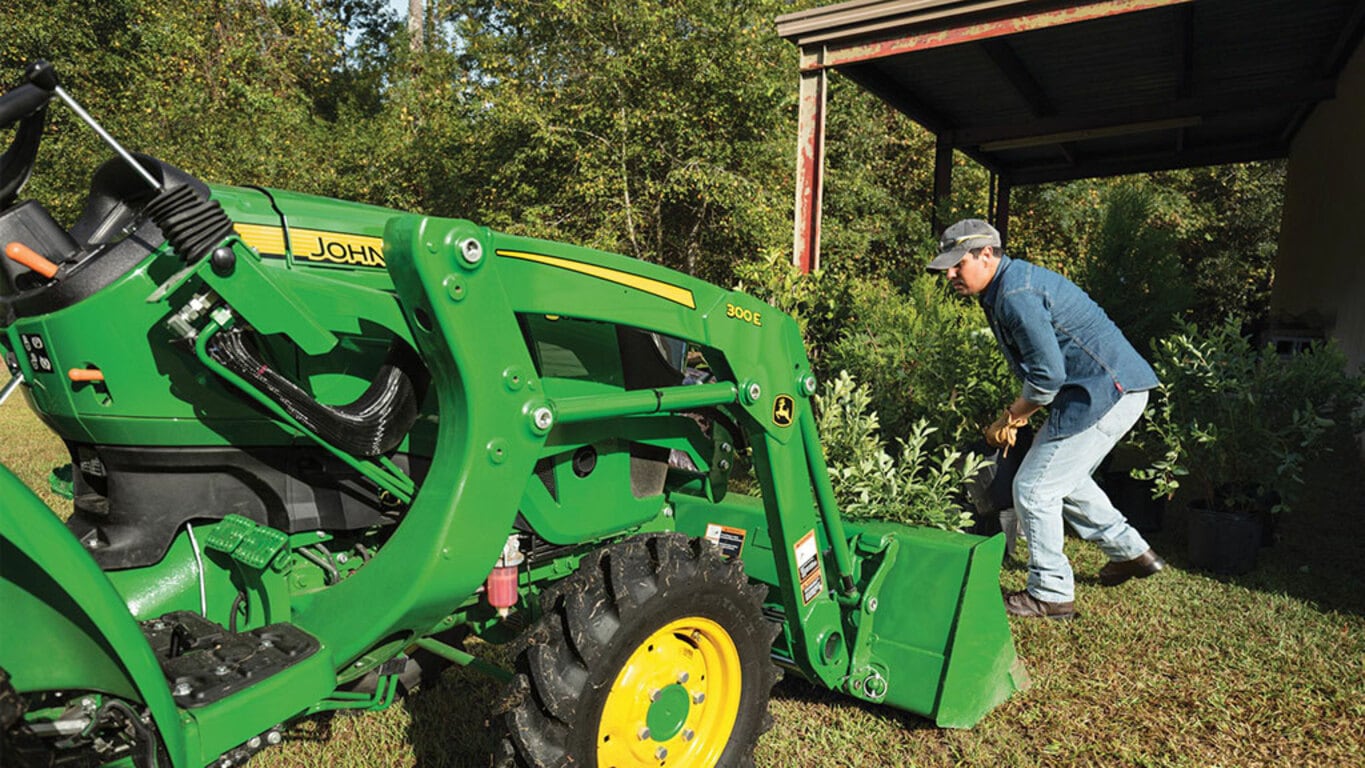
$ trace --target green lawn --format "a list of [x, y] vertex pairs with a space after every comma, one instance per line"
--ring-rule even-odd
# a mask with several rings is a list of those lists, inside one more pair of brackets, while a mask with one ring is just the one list
[[[922, 719], [887, 709], [865, 706], [790, 678], [776, 686], [772, 707], [776, 726], [759, 742], [759, 766], [1225, 766], [1365, 766], [1365, 537], [1356, 529], [1365, 523], [1365, 481], [1355, 457], [1340, 456], [1318, 468], [1309, 500], [1280, 524], [1281, 542], [1262, 550], [1258, 569], [1245, 577], [1217, 578], [1184, 570], [1182, 518], [1178, 508], [1167, 512], [1165, 529], [1150, 539], [1174, 567], [1155, 578], [1105, 590], [1092, 578], [1104, 560], [1093, 547], [1072, 540], [1069, 550], [1078, 575], [1078, 619], [1071, 622], [1015, 621], [1015, 639], [1035, 683], [969, 731], [941, 731]], [[285, 744], [262, 753], [254, 763], [261, 766], [485, 766], [490, 745], [485, 712], [496, 690], [491, 682], [458, 668], [445, 673], [438, 687], [420, 691], [381, 714], [313, 719], [292, 728]], [[35, 421], [17, 395], [0, 409], [0, 458], [29, 484], [45, 489], [47, 470], [65, 459], [59, 444]], [[1022, 588], [1025, 576], [1021, 563], [1010, 563], [1001, 577], [1006, 588]], [[915, 600], [914, 585], [905, 585], [904, 599]]]

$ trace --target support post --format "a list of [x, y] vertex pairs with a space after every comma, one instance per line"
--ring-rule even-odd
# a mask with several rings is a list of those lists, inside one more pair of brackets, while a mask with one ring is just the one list
[[823, 68], [808, 69], [804, 66], [808, 58], [816, 57], [803, 50], [800, 88], [796, 169], [793, 263], [805, 274], [819, 268], [820, 231], [823, 177], [827, 75]]
[[944, 133], [940, 133], [937, 137], [935, 155], [935, 164], [933, 180], [933, 203], [931, 217], [931, 230], [936, 238], [948, 224], [945, 220], [950, 212], [952, 177], [953, 149], [950, 137]]
[[1002, 251], [1008, 247], [1008, 230], [1010, 210], [1010, 197], [1012, 186], [1008, 177], [1004, 175], [997, 175], [997, 187], [993, 224], [1000, 234]]

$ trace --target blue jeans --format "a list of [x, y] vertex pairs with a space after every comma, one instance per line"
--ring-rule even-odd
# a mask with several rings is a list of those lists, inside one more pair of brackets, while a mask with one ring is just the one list
[[1074, 600], [1074, 573], [1063, 551], [1064, 519], [1086, 541], [1095, 542], [1114, 562], [1135, 558], [1147, 551], [1150, 546], [1115, 507], [1091, 477], [1101, 461], [1136, 422], [1142, 413], [1148, 398], [1146, 391], [1125, 394], [1093, 427], [1064, 438], [1046, 438], [1047, 429], [1039, 429], [1040, 438], [1035, 441], [1019, 467], [1012, 487], [1015, 506], [1027, 541], [1030, 558], [1027, 591], [1039, 600], [1062, 602]]

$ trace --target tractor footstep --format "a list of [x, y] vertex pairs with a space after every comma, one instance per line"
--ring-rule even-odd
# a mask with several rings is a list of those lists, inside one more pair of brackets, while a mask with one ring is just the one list
[[289, 624], [276, 624], [236, 634], [192, 612], [176, 611], [140, 624], [159, 661], [177, 704], [187, 708], [203, 706], [220, 700], [279, 672], [309, 657], [320, 648], [319, 640]]

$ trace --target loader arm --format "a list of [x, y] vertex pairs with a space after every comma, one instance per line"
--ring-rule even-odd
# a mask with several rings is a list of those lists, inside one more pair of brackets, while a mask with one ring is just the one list
[[[521, 419], [480, 441], [542, 439], [547, 431], [534, 423], [538, 409], [548, 408], [554, 425], [607, 416], [642, 416], [710, 405], [725, 406], [740, 416], [751, 439], [764, 445], [756, 454], [779, 579], [778, 593], [793, 631], [803, 672], [833, 687], [843, 676], [848, 658], [840, 646], [840, 609], [829, 590], [821, 589], [813, 600], [800, 599], [801, 575], [793, 546], [808, 533], [819, 536], [822, 551], [833, 548], [842, 588], [853, 598], [847, 548], [810, 415], [811, 371], [794, 321], [761, 301], [638, 260], [588, 249], [501, 234], [463, 221], [403, 218], [392, 221], [386, 233], [386, 257], [418, 346], [431, 367], [437, 392], [444, 393], [463, 382], [523, 378], [521, 387], [495, 396], [514, 400], [500, 408], [517, 413]], [[525, 346], [508, 339], [491, 346], [507, 354], [499, 369], [474, 374], [475, 360], [487, 354], [493, 328], [515, 328], [521, 315], [562, 316], [632, 327], [661, 334], [722, 353], [715, 362], [720, 382], [704, 394], [682, 384], [639, 392], [633, 407], [617, 393], [560, 397], [553, 381], [541, 381], [528, 361], [517, 358]]]

